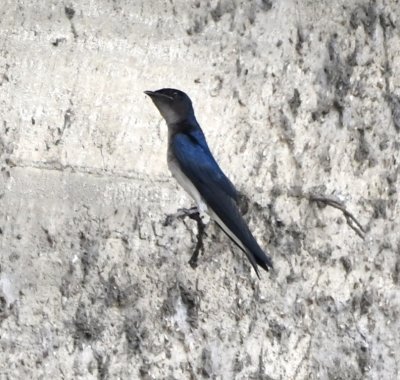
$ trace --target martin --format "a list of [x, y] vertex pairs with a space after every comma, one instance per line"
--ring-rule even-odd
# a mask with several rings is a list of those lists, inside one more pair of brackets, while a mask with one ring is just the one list
[[234, 186], [222, 171], [211, 153], [202, 130], [196, 119], [190, 98], [182, 91], [169, 88], [165, 88], [155, 91], [144, 91], [152, 100], [166, 122], [168, 127], [168, 151], [167, 156], [168, 166], [172, 174], [179, 183], [195, 201], [201, 218], [205, 223], [211, 217], [226, 234], [246, 255], [253, 267], [259, 278], [258, 266], [267, 271], [272, 267], [272, 260], [260, 247], [250, 231], [237, 206], [238, 194]]

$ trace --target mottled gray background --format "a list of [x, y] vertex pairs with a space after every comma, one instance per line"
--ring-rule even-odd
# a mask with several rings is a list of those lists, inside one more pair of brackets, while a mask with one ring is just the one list
[[[234, 0], [191, 1], [121, 0], [42, 1], [1, 0], [0, 13], [0, 379], [330, 379], [400, 379], [400, 204], [399, 200], [400, 122], [400, 7], [397, 0], [356, 1]], [[208, 226], [197, 270], [187, 264], [196, 244], [197, 224], [188, 218], [163, 225], [167, 215], [192, 202], [169, 175], [166, 164], [166, 126], [144, 91], [170, 86], [182, 89], [192, 97], [196, 112], [214, 154], [243, 195], [243, 209], [256, 238], [271, 252], [276, 270], [258, 280], [245, 258], [213, 224]], [[362, 225], [363, 235], [346, 210]]]

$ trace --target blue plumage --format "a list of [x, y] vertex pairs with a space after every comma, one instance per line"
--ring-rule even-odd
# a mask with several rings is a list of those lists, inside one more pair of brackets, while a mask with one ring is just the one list
[[171, 144], [172, 150], [176, 157], [184, 173], [193, 183], [197, 189], [202, 188], [205, 192], [207, 187], [211, 190], [218, 190], [237, 201], [237, 191], [229, 180], [222, 171], [216, 162], [209, 149], [203, 133], [197, 125], [196, 130], [185, 133], [176, 133], [171, 139]]

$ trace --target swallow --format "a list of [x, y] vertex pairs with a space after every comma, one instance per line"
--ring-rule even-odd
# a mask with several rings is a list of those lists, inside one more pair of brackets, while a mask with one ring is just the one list
[[238, 208], [238, 193], [233, 184], [223, 172], [214, 158], [206, 141], [205, 135], [196, 119], [191, 99], [187, 94], [179, 90], [170, 88], [165, 88], [155, 91], [144, 91], [149, 96], [165, 120], [168, 127], [168, 140], [167, 161], [169, 169], [172, 175], [183, 188], [195, 201], [202, 220], [206, 222], [211, 218], [225, 233], [246, 255], [259, 278], [258, 266], [267, 271], [273, 267], [271, 258], [263, 251], [250, 231]]

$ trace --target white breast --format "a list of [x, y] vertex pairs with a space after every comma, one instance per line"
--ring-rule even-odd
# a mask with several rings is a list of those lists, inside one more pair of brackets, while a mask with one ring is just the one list
[[177, 160], [171, 157], [171, 154], [168, 154], [168, 166], [170, 171], [173, 176], [177, 181], [189, 195], [193, 198], [196, 203], [200, 213], [201, 214], [207, 213], [208, 211], [207, 205], [196, 188], [184, 173], [181, 169]]

